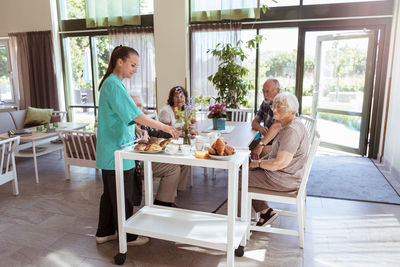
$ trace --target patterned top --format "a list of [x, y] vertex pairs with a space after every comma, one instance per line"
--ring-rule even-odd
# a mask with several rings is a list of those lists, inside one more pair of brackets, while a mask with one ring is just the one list
[[273, 109], [272, 105], [269, 104], [264, 101], [263, 101], [255, 117], [255, 118], [261, 122], [262, 121], [264, 122], [264, 126], [268, 127], [269, 128], [275, 121], [273, 118]]

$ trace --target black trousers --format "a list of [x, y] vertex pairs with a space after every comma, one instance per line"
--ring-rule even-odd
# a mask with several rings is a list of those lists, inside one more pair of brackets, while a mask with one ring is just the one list
[[[99, 222], [97, 231], [95, 236], [101, 237], [113, 235], [118, 228], [117, 204], [116, 197], [116, 176], [114, 170], [102, 170], [103, 189], [103, 193], [101, 197], [100, 203], [99, 214]], [[130, 218], [133, 214], [133, 196], [135, 183], [136, 179], [134, 169], [124, 171], [125, 213], [126, 218]], [[136, 240], [137, 236], [132, 234], [127, 234], [127, 242], [131, 241]]]

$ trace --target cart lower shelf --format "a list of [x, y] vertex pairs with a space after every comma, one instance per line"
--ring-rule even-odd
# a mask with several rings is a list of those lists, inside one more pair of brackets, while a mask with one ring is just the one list
[[[227, 235], [228, 227], [226, 215], [213, 214], [203, 212], [155, 206], [145, 206], [125, 222], [124, 229], [126, 232], [166, 240], [219, 250], [226, 251], [227, 247]], [[234, 248], [238, 248], [247, 230], [247, 223], [236, 219], [234, 226], [234, 237], [233, 244]]]

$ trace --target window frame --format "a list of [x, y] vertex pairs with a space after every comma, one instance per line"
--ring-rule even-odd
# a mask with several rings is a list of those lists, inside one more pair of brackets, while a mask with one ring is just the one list
[[13, 73], [12, 62], [11, 64], [10, 50], [9, 39], [7, 38], [0, 38], [0, 44], [1, 46], [5, 46], [6, 52], [7, 61], [8, 67], [8, 73], [10, 84], [10, 89], [12, 97], [12, 99], [10, 100], [1, 100], [0, 98], [0, 104], [4, 105], [17, 105], [18, 92], [16, 91], [16, 87], [14, 84]]

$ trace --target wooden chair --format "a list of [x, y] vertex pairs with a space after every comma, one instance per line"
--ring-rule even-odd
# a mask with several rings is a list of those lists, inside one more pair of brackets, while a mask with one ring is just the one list
[[252, 122], [252, 121], [254, 117], [254, 109], [250, 108], [245, 108], [247, 109], [227, 109], [228, 114], [229, 112], [231, 113], [230, 120], [230, 121], [237, 122]]
[[20, 142], [20, 136], [15, 137], [11, 138], [0, 141], [0, 185], [4, 184], [12, 180], [13, 193], [15, 196], [19, 194], [17, 177], [15, 160], [14, 153], [16, 149]]
[[291, 192], [278, 192], [249, 187], [248, 194], [248, 202], [249, 206], [248, 211], [248, 218], [251, 219], [251, 204], [253, 199], [296, 205], [297, 212], [286, 211], [275, 209], [275, 211], [280, 215], [297, 217], [298, 221], [298, 230], [295, 230], [273, 227], [258, 226], [250, 224], [247, 235], [248, 240], [250, 237], [250, 231], [257, 231], [281, 234], [300, 236], [299, 237], [300, 248], [304, 247], [305, 214], [306, 186], [315, 154], [320, 141], [320, 136], [316, 131], [308, 153], [308, 154], [303, 177], [300, 185], [299, 190]]
[[71, 130], [60, 130], [59, 136], [62, 141], [64, 148], [64, 158], [65, 166], [66, 180], [70, 180], [70, 165], [80, 166], [83, 167], [96, 168], [96, 142], [97, 138], [95, 132], [91, 132]]

